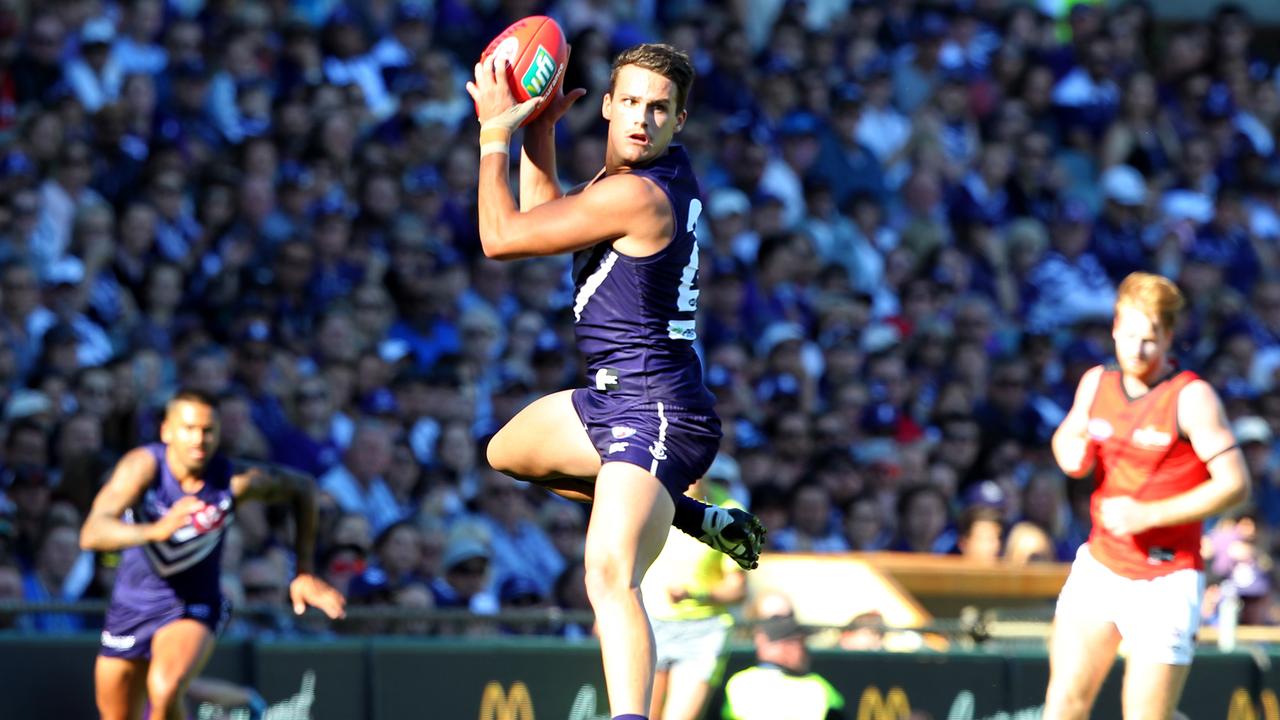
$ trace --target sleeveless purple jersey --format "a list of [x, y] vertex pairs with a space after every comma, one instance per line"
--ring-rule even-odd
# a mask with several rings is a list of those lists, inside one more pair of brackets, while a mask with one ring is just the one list
[[[187, 524], [166, 540], [125, 549], [112, 596], [112, 605], [126, 605], [137, 609], [170, 607], [175, 603], [217, 603], [221, 596], [219, 584], [221, 551], [226, 528], [234, 519], [234, 499], [229, 485], [233, 472], [231, 461], [217, 453], [204, 468], [204, 486], [195, 494], [206, 506], [193, 515]], [[158, 461], [158, 474], [136, 505], [125, 513], [127, 522], [149, 523], [160, 519], [184, 493], [166, 462], [164, 443], [155, 443], [145, 446]]]
[[698, 184], [683, 146], [675, 145], [653, 163], [630, 171], [654, 182], [666, 193], [674, 215], [674, 235], [668, 246], [650, 257], [636, 258], [620, 254], [607, 242], [577, 252], [574, 258], [574, 307], [576, 343], [586, 359], [588, 387], [617, 400], [642, 402], [661, 401], [688, 408], [711, 408], [715, 400], [703, 383], [701, 365], [692, 345], [696, 337], [695, 316], [698, 298], [698, 252], [695, 230], [702, 208]]

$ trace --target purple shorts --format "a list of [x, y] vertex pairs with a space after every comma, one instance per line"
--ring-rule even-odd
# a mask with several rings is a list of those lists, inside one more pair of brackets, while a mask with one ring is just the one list
[[603, 463], [622, 461], [638, 466], [655, 476], [674, 498], [678, 498], [708, 470], [718, 451], [722, 433], [719, 418], [709, 409], [690, 409], [661, 401], [641, 402], [611, 398], [607, 394], [584, 388], [572, 392], [573, 405]]
[[180, 619], [194, 619], [206, 625], [216, 637], [230, 618], [231, 605], [225, 598], [220, 598], [214, 603], [174, 603], [166, 607], [141, 609], [135, 606], [113, 602], [108, 608], [101, 637], [100, 655], [128, 659], [148, 659], [151, 655], [151, 644], [154, 634], [165, 625]]

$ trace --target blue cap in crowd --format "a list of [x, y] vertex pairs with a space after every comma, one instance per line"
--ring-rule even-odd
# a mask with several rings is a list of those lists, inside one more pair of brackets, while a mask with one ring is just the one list
[[1229, 89], [1221, 83], [1214, 83], [1206, 94], [1202, 103], [1201, 114], [1206, 120], [1220, 120], [1232, 118], [1236, 113], [1236, 106]]
[[278, 181], [281, 186], [304, 188], [311, 188], [314, 184], [314, 177], [306, 166], [294, 160], [286, 160], [280, 164], [278, 172]]
[[499, 600], [504, 604], [521, 604], [528, 603], [532, 604], [540, 602], [545, 598], [542, 589], [536, 581], [524, 575], [517, 574], [509, 576], [500, 583], [498, 590]]
[[814, 114], [807, 111], [799, 111], [790, 113], [784, 117], [779, 126], [778, 131], [783, 138], [805, 136], [815, 136], [819, 134], [822, 127], [822, 121]]
[[853, 82], [846, 82], [838, 85], [834, 88], [832, 96], [833, 102], [836, 106], [849, 105], [861, 105], [865, 99], [865, 94], [860, 84]]
[[331, 193], [316, 200], [309, 211], [313, 220], [330, 217], [338, 216], [350, 219], [354, 217], [355, 211], [344, 197]]

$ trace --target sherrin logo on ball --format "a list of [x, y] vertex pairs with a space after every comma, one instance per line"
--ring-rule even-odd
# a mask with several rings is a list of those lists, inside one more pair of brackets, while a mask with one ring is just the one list
[[520, 40], [512, 35], [502, 40], [493, 51], [492, 55], [497, 58], [505, 59], [510, 64], [514, 64], [520, 45]]

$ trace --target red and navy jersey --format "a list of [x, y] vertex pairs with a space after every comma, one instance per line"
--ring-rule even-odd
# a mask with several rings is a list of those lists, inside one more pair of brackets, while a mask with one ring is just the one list
[[620, 400], [663, 401], [686, 408], [710, 408], [715, 400], [703, 383], [701, 365], [693, 346], [697, 336], [695, 318], [698, 300], [698, 249], [695, 232], [703, 207], [699, 187], [684, 148], [675, 144], [651, 164], [630, 171], [653, 182], [665, 192], [675, 217], [672, 241], [653, 256], [639, 258], [623, 255], [607, 241], [574, 254], [574, 307], [576, 343], [586, 359], [588, 387]]
[[[207, 464], [203, 475], [204, 486], [194, 495], [204, 502], [204, 507], [192, 515], [188, 523], [165, 540], [124, 550], [113, 594], [113, 602], [137, 606], [168, 606], [174, 600], [211, 602], [220, 597], [219, 580], [222, 547], [226, 529], [234, 519], [234, 498], [231, 490], [232, 462], [218, 453]], [[186, 494], [166, 462], [164, 443], [153, 443], [145, 446], [157, 460], [157, 475], [136, 505], [125, 513], [128, 522], [149, 523], [159, 520], [175, 502]]]
[[1119, 370], [1108, 366], [1103, 372], [1090, 412], [1088, 431], [1097, 448], [1096, 487], [1091, 498], [1092, 528], [1088, 544], [1094, 557], [1117, 574], [1134, 579], [1149, 579], [1187, 568], [1203, 568], [1200, 552], [1201, 522], [1154, 528], [1132, 536], [1116, 536], [1106, 531], [1099, 521], [1099, 505], [1106, 497], [1129, 496], [1140, 501], [1154, 501], [1180, 494], [1204, 482], [1209, 476], [1205, 463], [1199, 459], [1189, 440], [1180, 432], [1177, 416], [1180, 391], [1199, 377], [1192, 371], [1182, 371], [1152, 387], [1138, 399], [1127, 396]]

